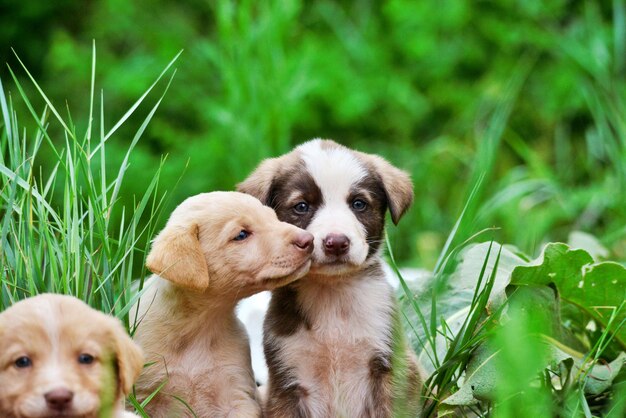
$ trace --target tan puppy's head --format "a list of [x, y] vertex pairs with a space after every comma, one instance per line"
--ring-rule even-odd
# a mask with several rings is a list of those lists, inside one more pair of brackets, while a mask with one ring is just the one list
[[45, 294], [20, 301], [0, 314], [0, 415], [4, 418], [30, 418], [75, 417], [92, 418], [112, 416], [112, 412], [122, 397], [129, 393], [143, 366], [143, 356], [141, 350], [126, 333], [120, 321], [95, 310], [76, 298], [61, 295]]
[[213, 192], [201, 194], [188, 198], [175, 209], [165, 227], [154, 240], [152, 248], [147, 258], [147, 267], [154, 273], [181, 287], [198, 291], [209, 290], [212, 294], [231, 295], [242, 298], [258, 291], [267, 290], [286, 284], [303, 276], [308, 272], [313, 239], [312, 235], [290, 224], [279, 221], [274, 211], [252, 196], [235, 192]]

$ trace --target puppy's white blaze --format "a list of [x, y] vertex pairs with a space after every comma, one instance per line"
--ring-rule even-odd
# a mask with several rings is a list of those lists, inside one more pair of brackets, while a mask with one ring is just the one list
[[47, 300], [39, 306], [41, 321], [45, 323], [45, 329], [50, 342], [50, 362], [46, 364], [45, 370], [43, 371], [44, 381], [47, 387], [42, 389], [46, 392], [53, 389], [65, 386], [67, 382], [64, 381], [63, 374], [63, 361], [60, 349], [63, 345], [60, 336], [59, 321], [54, 319], [58, 317], [58, 313], [54, 311], [53, 302]]
[[343, 196], [346, 196], [352, 184], [362, 180], [367, 174], [366, 170], [352, 153], [346, 149], [340, 148], [331, 148], [323, 149], [321, 145], [322, 143], [320, 139], [316, 139], [303, 144], [298, 148], [301, 153], [301, 157], [311, 175], [315, 180], [317, 184], [322, 191], [331, 191], [335, 190]]
[[317, 139], [300, 145], [301, 157], [305, 164], [309, 173], [321, 191], [323, 198], [323, 206], [319, 208], [310, 224], [306, 229], [315, 235], [313, 259], [323, 262], [326, 257], [323, 250], [323, 240], [330, 233], [345, 234], [350, 240], [350, 249], [348, 255], [350, 263], [358, 265], [362, 264], [367, 257], [368, 249], [365, 230], [352, 211], [347, 200], [349, 196], [351, 188], [368, 174], [366, 170], [352, 153], [342, 148], [322, 148], [321, 140]]
[[48, 409], [44, 396], [49, 391], [66, 385], [63, 374], [63, 361], [61, 357], [60, 347], [62, 346], [60, 339], [60, 331], [58, 321], [54, 319], [58, 317], [58, 313], [54, 311], [54, 306], [49, 300], [45, 299], [39, 305], [34, 308], [34, 313], [42, 323], [42, 327], [46, 332], [49, 342], [48, 348], [50, 351], [45, 363], [41, 366], [39, 384], [28, 397], [24, 399], [20, 406], [20, 413], [26, 416], [43, 416]]

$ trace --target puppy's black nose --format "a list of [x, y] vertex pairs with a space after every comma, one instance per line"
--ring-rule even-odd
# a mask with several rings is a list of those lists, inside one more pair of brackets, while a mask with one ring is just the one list
[[314, 239], [313, 235], [307, 232], [303, 232], [298, 234], [292, 242], [298, 249], [311, 253], [313, 250], [313, 241]]
[[324, 252], [328, 255], [332, 255], [339, 256], [345, 255], [348, 251], [350, 246], [350, 241], [347, 235], [330, 233], [326, 237], [323, 241], [324, 248]]
[[48, 392], [43, 395], [49, 408], [54, 410], [61, 411], [69, 407], [72, 401], [74, 393], [69, 390], [65, 388], [58, 388]]

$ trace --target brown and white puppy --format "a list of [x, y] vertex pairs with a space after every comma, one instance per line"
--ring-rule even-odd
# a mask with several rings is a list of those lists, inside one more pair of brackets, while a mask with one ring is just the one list
[[18, 302], [0, 314], [0, 417], [5, 418], [52, 418], [56, 417], [109, 418], [136, 417], [123, 410], [123, 399], [130, 391], [143, 366], [143, 357], [140, 349], [126, 333], [120, 321], [95, 310], [76, 298], [62, 295], [44, 294]]
[[269, 370], [267, 417], [389, 417], [416, 416], [419, 411], [419, 392], [422, 384], [414, 354], [403, 338], [394, 294], [381, 268], [381, 244], [384, 239], [385, 212], [388, 208], [396, 225], [413, 200], [412, 184], [408, 175], [378, 156], [353, 151], [332, 141], [318, 139], [305, 143], [286, 155], [264, 161], [237, 189], [258, 198], [276, 211], [278, 218], [305, 229], [315, 235], [311, 269], [305, 278], [273, 292], [264, 327], [264, 350]]
[[165, 227], [155, 239], [146, 264], [154, 274], [146, 285], [150, 289], [142, 296], [137, 319], [139, 324], [135, 336], [153, 365], [145, 369], [137, 384], [138, 398], [145, 399], [163, 383], [168, 382], [146, 408], [152, 418], [192, 416], [180, 400], [185, 401], [198, 417], [261, 417], [251, 365], [248, 336], [234, 312], [238, 301], [255, 293], [287, 284], [306, 274], [309, 269], [313, 238], [311, 234], [287, 223], [280, 222], [273, 211], [251, 196], [235, 192], [212, 192], [198, 195], [187, 199], [175, 209]]

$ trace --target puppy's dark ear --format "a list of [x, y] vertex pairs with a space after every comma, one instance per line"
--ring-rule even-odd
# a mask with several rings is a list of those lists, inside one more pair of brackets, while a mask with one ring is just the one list
[[408, 173], [395, 167], [381, 157], [375, 155], [359, 153], [361, 157], [370, 163], [381, 178], [386, 192], [390, 212], [393, 223], [397, 225], [400, 219], [412, 204], [414, 196], [413, 188], [413, 184]]
[[152, 272], [178, 285], [195, 290], [204, 291], [209, 285], [209, 276], [208, 269], [204, 255], [201, 249], [198, 235], [199, 229], [196, 224], [183, 225], [173, 224], [168, 223], [153, 241], [152, 248], [146, 260], [146, 266]]
[[107, 318], [115, 323], [112, 327], [115, 350], [115, 358], [117, 369], [118, 386], [119, 390], [124, 397], [131, 392], [133, 384], [139, 376], [143, 368], [144, 362], [144, 356], [141, 349], [128, 335], [119, 320], [112, 318]]
[[265, 160], [242, 182], [237, 185], [237, 191], [251, 195], [257, 198], [265, 205], [269, 205], [270, 192], [274, 178], [277, 176], [281, 163], [282, 157], [278, 157]]

